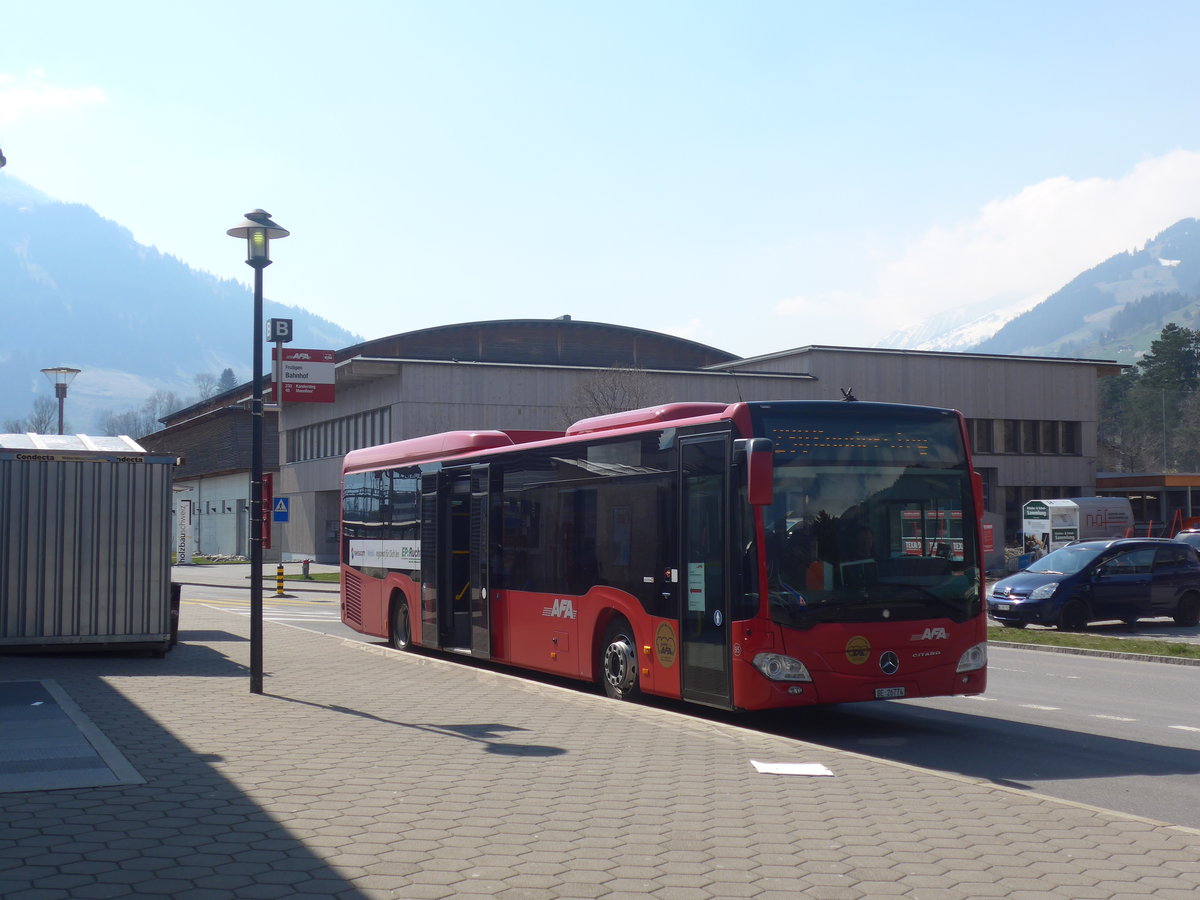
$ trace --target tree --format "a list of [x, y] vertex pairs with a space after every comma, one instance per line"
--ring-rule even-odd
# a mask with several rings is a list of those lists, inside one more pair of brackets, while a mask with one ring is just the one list
[[608, 369], [599, 371], [580, 382], [572, 393], [572, 406], [562, 410], [567, 424], [572, 424], [579, 419], [636, 409], [651, 405], [661, 393], [661, 386], [646, 370], [634, 367], [613, 366]]
[[238, 382], [232, 369], [227, 367], [222, 372], [217, 387], [218, 392], [226, 392], [232, 390], [238, 386]]
[[138, 439], [159, 430], [159, 419], [185, 405], [177, 395], [172, 392], [159, 390], [150, 395], [138, 410], [129, 410], [118, 413], [111, 410], [104, 410], [98, 417], [99, 427], [104, 435], [126, 435]]
[[139, 437], [143, 436], [143, 417], [139, 411], [133, 410], [117, 413], [110, 410], [105, 410], [98, 415], [98, 424], [101, 434], [110, 436], [125, 435]]
[[1124, 441], [1125, 405], [1127, 397], [1137, 382], [1138, 374], [1135, 369], [1120, 375], [1099, 379], [1098, 401], [1099, 409], [1097, 434], [1098, 448], [1098, 465], [1102, 470], [1119, 471], [1131, 471], [1126, 466]]
[[1132, 428], [1143, 435], [1144, 443], [1155, 443], [1147, 439], [1154, 434], [1160, 451], [1156, 465], [1147, 468], [1161, 468], [1165, 471], [1177, 469], [1178, 461], [1170, 453], [1180, 426], [1184, 400], [1200, 385], [1200, 333], [1170, 322], [1163, 328], [1159, 338], [1152, 342], [1150, 349], [1138, 364], [1141, 374], [1138, 385], [1126, 400], [1126, 415], [1131, 421]]
[[199, 400], [204, 400], [216, 395], [218, 388], [218, 378], [210, 373], [199, 373], [194, 376], [194, 383], [197, 389]]
[[1149, 350], [1137, 364], [1147, 384], [1156, 389], [1181, 390], [1194, 390], [1200, 382], [1200, 333], [1169, 322], [1163, 329], [1159, 338], [1152, 342]]
[[[53, 434], [57, 432], [57, 419], [58, 413], [57, 402], [49, 397], [39, 396], [34, 399], [31, 412], [25, 419], [12, 419], [4, 421], [4, 431], [10, 433], [20, 433]], [[64, 426], [64, 431], [70, 432], [70, 428]]]
[[1200, 471], [1200, 391], [1195, 391], [1184, 396], [1179, 407], [1179, 423], [1172, 437], [1171, 450], [1174, 459], [1181, 470], [1191, 472]]
[[1195, 468], [1200, 459], [1195, 438], [1200, 437], [1200, 402], [1195, 401], [1200, 385], [1200, 333], [1169, 322], [1133, 371], [1101, 381], [1098, 438], [1100, 446], [1100, 466], [1120, 471], [1175, 471], [1180, 467]]

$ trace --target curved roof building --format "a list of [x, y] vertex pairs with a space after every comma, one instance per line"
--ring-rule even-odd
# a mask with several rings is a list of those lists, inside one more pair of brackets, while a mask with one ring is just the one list
[[337, 355], [338, 361], [359, 357], [450, 360], [480, 362], [686, 370], [737, 361], [740, 357], [722, 350], [670, 335], [626, 326], [575, 320], [565, 316], [555, 319], [513, 319], [451, 324], [398, 334], [365, 342], [340, 350]]

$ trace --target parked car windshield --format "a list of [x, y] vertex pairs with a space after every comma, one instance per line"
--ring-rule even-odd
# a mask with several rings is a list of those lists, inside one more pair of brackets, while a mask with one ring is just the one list
[[1030, 565], [1026, 571], [1034, 573], [1057, 574], [1073, 574], [1081, 570], [1099, 556], [1103, 548], [1088, 547], [1081, 545], [1064, 547], [1053, 551]]

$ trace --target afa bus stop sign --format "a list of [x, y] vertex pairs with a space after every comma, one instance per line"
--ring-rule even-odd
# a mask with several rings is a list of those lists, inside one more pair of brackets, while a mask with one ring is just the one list
[[281, 353], [276, 352], [278, 348], [273, 348], [271, 357], [279, 362], [279, 370], [282, 383], [282, 401], [274, 392], [275, 386], [273, 382], [273, 399], [277, 402], [335, 402], [335, 371], [336, 351], [295, 348], [283, 349]]
[[277, 497], [273, 499], [272, 512], [272, 521], [276, 523], [287, 523], [289, 520], [289, 498], [283, 497]]

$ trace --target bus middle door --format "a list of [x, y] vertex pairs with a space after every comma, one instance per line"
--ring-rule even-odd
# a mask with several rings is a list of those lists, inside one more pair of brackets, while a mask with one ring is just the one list
[[491, 483], [490, 466], [483, 464], [447, 468], [424, 476], [422, 486], [422, 528], [423, 635], [437, 635], [437, 640], [422, 641], [426, 645], [483, 658], [491, 658], [488, 578], [489, 574], [488, 546], [491, 510]]
[[438, 609], [443, 648], [483, 658], [491, 658], [488, 577], [488, 540], [491, 508], [490, 467], [486, 464], [448, 468], [443, 470], [441, 510], [445, 518], [441, 531], [447, 552], [443, 555], [442, 578]]
[[729, 604], [728, 572], [730, 436], [723, 433], [680, 438], [680, 535], [682, 543], [681, 559], [683, 563], [680, 617], [681, 669], [681, 695], [685, 699], [723, 708], [731, 707], [728, 610]]
[[492, 485], [490, 465], [480, 464], [470, 467], [470, 513], [468, 560], [469, 586], [468, 590], [469, 602], [468, 607], [471, 635], [471, 654], [476, 657], [490, 659], [492, 654], [491, 635], [489, 575], [489, 551], [492, 532]]

